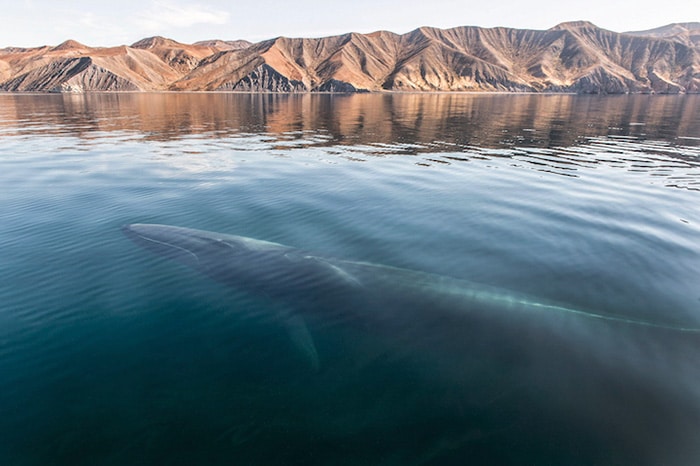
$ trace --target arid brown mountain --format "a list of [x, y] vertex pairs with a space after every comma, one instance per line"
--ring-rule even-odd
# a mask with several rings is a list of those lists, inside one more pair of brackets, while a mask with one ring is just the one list
[[0, 90], [65, 92], [182, 90], [195, 91], [304, 92], [419, 91], [477, 91], [615, 93], [700, 93], [700, 23], [675, 24], [648, 31], [617, 33], [599, 28], [588, 22], [581, 21], [560, 24], [546, 31], [500, 28], [459, 27], [451, 29], [421, 28], [402, 35], [381, 31], [369, 34], [351, 34], [313, 39], [278, 38], [254, 44], [243, 41], [203, 41], [190, 45], [159, 37], [143, 39], [129, 46], [95, 49], [70, 40], [53, 47], [0, 49]]
[[91, 48], [74, 41], [67, 41], [56, 47], [44, 47], [28, 49], [5, 49], [0, 52], [0, 61], [7, 64], [7, 76], [0, 85], [0, 89], [11, 91], [38, 91], [61, 92], [105, 91], [129, 91], [166, 89], [172, 81], [176, 80], [183, 75], [157, 55], [149, 51], [134, 47], [122, 46], [107, 48]]
[[234, 40], [230, 41], [218, 40], [206, 40], [194, 43], [193, 45], [198, 46], [204, 46], [213, 47], [220, 51], [238, 50], [249, 47], [253, 43], [243, 40]]
[[674, 23], [651, 30], [627, 32], [626, 34], [651, 37], [671, 39], [686, 44], [696, 46], [700, 46], [700, 22], [690, 22], [688, 23]]

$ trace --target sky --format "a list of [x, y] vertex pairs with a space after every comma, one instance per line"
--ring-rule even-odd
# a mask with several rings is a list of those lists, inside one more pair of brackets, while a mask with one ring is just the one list
[[564, 21], [587, 20], [601, 27], [618, 32], [649, 29], [675, 22], [700, 22], [700, 0], [640, 0], [636, 1], [582, 0], [357, 0], [244, 0], [112, 0], [105, 2], [98, 0], [0, 0], [0, 16], [3, 26], [0, 30], [0, 47], [13, 46], [27, 47], [58, 44], [69, 38], [91, 46], [109, 46], [131, 44], [143, 38], [158, 35], [186, 43], [210, 39], [236, 40], [243, 39], [254, 42], [279, 36], [296, 37], [321, 37], [349, 32], [366, 33], [381, 30], [404, 33], [422, 26], [446, 28], [465, 25], [488, 27], [501, 26], [532, 29], [547, 29]]

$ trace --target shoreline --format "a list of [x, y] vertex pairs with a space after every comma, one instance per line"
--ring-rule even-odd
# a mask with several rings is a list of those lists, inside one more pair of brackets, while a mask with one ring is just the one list
[[700, 92], [689, 92], [669, 93], [647, 92], [603, 93], [585, 93], [548, 91], [544, 92], [524, 91], [394, 91], [390, 90], [380, 91], [346, 92], [313, 91], [303, 92], [280, 92], [268, 91], [264, 92], [244, 91], [209, 90], [202, 91], [194, 90], [184, 90], [180, 91], [168, 90], [119, 91], [101, 90], [95, 90], [76, 92], [72, 91], [66, 92], [40, 91], [10, 91], [0, 90], [0, 95], [72, 95], [123, 94], [152, 94], [177, 95], [186, 94], [209, 95], [219, 94], [248, 95], [304, 96], [311, 95], [347, 96], [362, 95], [469, 95], [473, 96], [484, 95], [539, 95], [543, 96], [562, 95], [585, 96], [641, 96], [645, 95], [652, 96], [685, 96], [700, 95]]

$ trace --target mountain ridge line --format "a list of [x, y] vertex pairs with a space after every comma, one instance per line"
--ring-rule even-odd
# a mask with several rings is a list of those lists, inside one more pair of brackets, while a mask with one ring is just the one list
[[0, 49], [0, 92], [211, 91], [296, 93], [319, 92], [553, 92], [604, 94], [639, 93], [681, 94], [700, 92], [700, 22], [675, 23], [650, 30], [619, 33], [600, 28], [587, 21], [571, 21], [543, 30], [463, 26], [447, 29], [422, 27], [404, 34], [382, 31], [363, 34], [354, 32], [319, 38], [298, 38], [278, 37], [255, 43], [214, 39], [187, 44], [159, 36], [145, 38], [131, 44], [112, 47], [92, 47], [68, 39], [58, 45], [27, 48], [9, 47]]

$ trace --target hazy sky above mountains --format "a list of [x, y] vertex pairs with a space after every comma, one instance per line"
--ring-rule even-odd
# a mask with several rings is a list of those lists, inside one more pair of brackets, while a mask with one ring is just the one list
[[0, 46], [23, 46], [56, 45], [66, 39], [74, 39], [87, 45], [100, 46], [130, 44], [144, 37], [159, 35], [187, 43], [208, 39], [246, 39], [254, 42], [278, 36], [299, 37], [318, 37], [351, 32], [365, 33], [380, 30], [404, 33], [421, 26], [448, 27], [470, 25], [487, 27], [500, 26], [535, 29], [547, 29], [561, 22], [583, 19], [590, 21], [601, 27], [619, 32], [648, 29], [674, 22], [700, 21], [700, 2], [685, 0], [618, 2], [607, 0], [535, 0], [527, 2], [520, 0], [356, 0], [337, 2], [326, 0], [247, 0], [122, 0], [106, 2], [91, 0], [20, 0], [3, 2], [2, 10], [3, 27], [0, 31]]

